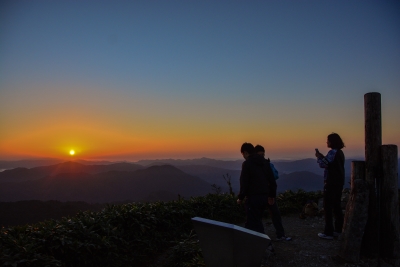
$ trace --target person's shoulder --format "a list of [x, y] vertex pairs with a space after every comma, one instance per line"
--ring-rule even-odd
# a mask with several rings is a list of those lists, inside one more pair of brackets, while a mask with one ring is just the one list
[[334, 149], [331, 149], [329, 152], [331, 153], [344, 155], [344, 151], [343, 153], [342, 149], [338, 148]]
[[245, 159], [242, 163], [242, 168], [249, 165], [250, 163], [249, 157], [248, 159]]
[[337, 154], [338, 150], [339, 149], [333, 149], [333, 148], [329, 150], [327, 154], [328, 155], [333, 155]]
[[264, 157], [258, 154], [254, 154], [250, 156], [249, 156], [248, 160], [250, 160], [248, 161], [252, 163], [250, 164], [253, 164], [261, 166], [266, 164], [269, 163]]

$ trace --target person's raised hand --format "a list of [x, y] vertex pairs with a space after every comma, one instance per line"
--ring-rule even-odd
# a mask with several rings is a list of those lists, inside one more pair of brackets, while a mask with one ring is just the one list
[[319, 153], [321, 152], [316, 152], [315, 155], [317, 158], [321, 158], [324, 157], [323, 154]]

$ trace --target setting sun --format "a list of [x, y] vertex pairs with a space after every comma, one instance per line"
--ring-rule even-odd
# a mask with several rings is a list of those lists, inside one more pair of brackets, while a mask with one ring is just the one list
[[72, 157], [75, 153], [75, 151], [74, 150], [70, 150], [69, 153]]

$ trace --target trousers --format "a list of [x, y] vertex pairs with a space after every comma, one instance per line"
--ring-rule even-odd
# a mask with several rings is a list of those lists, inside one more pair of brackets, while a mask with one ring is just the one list
[[245, 224], [245, 228], [264, 234], [265, 234], [264, 227], [262, 221], [263, 214], [268, 205], [268, 199], [267, 195], [253, 195], [251, 196], [247, 196], [247, 199], [245, 203], [246, 220]]
[[275, 201], [273, 205], [269, 205], [269, 203], [267, 206], [271, 216], [272, 223], [276, 231], [276, 235], [278, 239], [279, 238], [285, 236], [284, 228], [283, 228], [281, 216], [276, 200]]
[[[343, 222], [344, 224], [344, 218], [341, 206], [341, 198], [343, 187], [338, 185], [332, 186], [326, 186], [325, 184], [324, 190], [324, 194], [323, 198], [324, 202], [325, 222], [324, 234], [329, 235], [327, 236], [332, 236], [334, 231], [340, 233], [342, 232]], [[335, 222], [333, 222], [333, 215], [335, 218]]]

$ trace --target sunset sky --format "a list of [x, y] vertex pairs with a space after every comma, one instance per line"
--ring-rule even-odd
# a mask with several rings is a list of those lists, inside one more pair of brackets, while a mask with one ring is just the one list
[[204, 157], [220, 159], [239, 159], [241, 143], [263, 144], [270, 159], [296, 159], [313, 157], [315, 148], [326, 154], [326, 136], [333, 132], [340, 133], [346, 145], [344, 151], [347, 158], [364, 156], [364, 93], [380, 92], [382, 96], [382, 118], [383, 143], [400, 145], [400, 1], [299, 0], [229, 1], [216, 0], [148, 1], [27, 1], [9, 0], [0, 2], [0, 161], [44, 157], [50, 158], [136, 161], [142, 159], [170, 158], [183, 159]]

